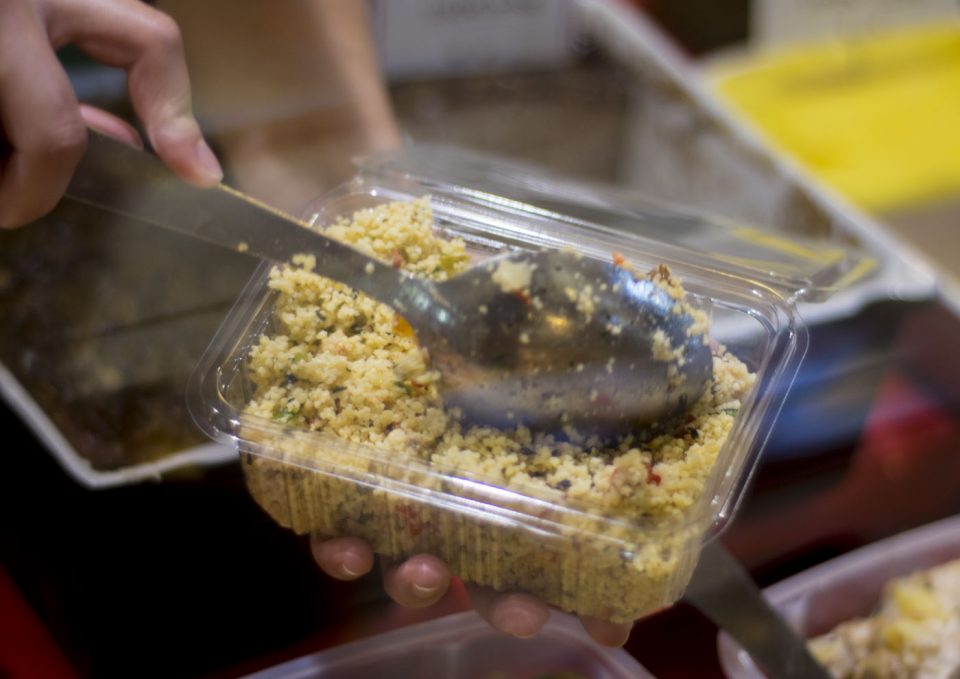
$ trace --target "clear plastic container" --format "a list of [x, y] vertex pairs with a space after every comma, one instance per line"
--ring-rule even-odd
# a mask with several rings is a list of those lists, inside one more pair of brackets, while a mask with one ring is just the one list
[[[897, 535], [862, 548], [793, 576], [765, 590], [765, 595], [777, 611], [806, 639], [827, 633], [841, 623], [870, 614], [880, 599], [884, 586], [892, 579], [934, 567], [960, 557], [960, 515]], [[723, 670], [730, 679], [761, 679], [765, 676], [736, 642], [721, 632], [718, 638], [718, 649]]]
[[653, 676], [624, 650], [602, 647], [586, 638], [578, 622], [560, 614], [553, 614], [535, 639], [522, 640], [497, 633], [474, 612], [463, 612], [382, 634], [294, 660], [251, 675], [246, 679], [368, 679], [404, 677], [444, 677], [448, 679], [599, 679], [645, 679]]
[[[237, 443], [252, 495], [275, 520], [297, 532], [357, 536], [367, 539], [377, 552], [398, 557], [424, 552], [440, 556], [462, 579], [497, 589], [528, 592], [564, 610], [624, 622], [679, 599], [689, 579], [703, 541], [720, 529], [733, 513], [805, 350], [806, 334], [795, 303], [805, 295], [823, 296], [860, 264], [856, 256], [811, 244], [785, 248], [782, 240], [774, 241], [768, 262], [754, 249], [749, 260], [740, 261], [658, 238], [671, 215], [660, 210], [643, 215], [634, 208], [632, 229], [623, 228], [624, 213], [613, 229], [602, 221], [612, 213], [582, 201], [576, 218], [455, 184], [426, 178], [418, 171], [403, 172], [403, 153], [385, 163], [368, 163], [349, 187], [316, 203], [310, 215], [317, 226], [385, 202], [430, 196], [436, 232], [463, 239], [475, 260], [515, 248], [574, 247], [586, 256], [608, 260], [616, 251], [642, 271], [666, 263], [683, 282], [690, 299], [711, 317], [712, 336], [756, 374], [755, 385], [743, 402], [709, 476], [683, 512], [668, 519], [646, 517], [624, 518], [585, 501], [572, 501], [563, 488], [546, 494], [503, 485], [477, 474], [433, 467], [413, 456], [397, 456], [373, 446], [349, 443], [322, 431], [307, 431], [243, 413], [255, 390], [245, 356], [261, 335], [277, 326], [272, 307], [277, 296], [266, 285], [271, 266], [264, 265], [247, 288], [198, 368], [191, 391], [191, 411], [209, 436]], [[434, 154], [427, 166], [448, 167], [477, 159], [436, 149], [410, 152], [414, 168], [422, 167], [423, 153]], [[739, 231], [717, 223], [713, 238], [740, 238]], [[562, 195], [568, 205], [578, 199], [541, 182], [538, 191]], [[482, 171], [496, 177], [498, 166], [486, 159]], [[700, 228], [710, 231], [710, 222], [698, 217]]]

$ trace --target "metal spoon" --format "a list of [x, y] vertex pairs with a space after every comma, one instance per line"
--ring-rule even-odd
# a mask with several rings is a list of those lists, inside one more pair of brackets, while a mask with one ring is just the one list
[[[711, 373], [712, 359], [702, 334], [688, 334], [694, 320], [687, 313], [675, 314], [677, 300], [653, 282], [614, 264], [563, 251], [515, 252], [474, 268], [446, 282], [431, 287], [438, 293], [428, 308], [438, 321], [428, 327], [441, 333], [430, 352], [442, 376], [445, 403], [461, 408], [470, 420], [505, 426], [521, 421], [536, 429], [555, 429], [569, 423], [582, 432], [609, 436], [681, 415], [698, 399]], [[520, 267], [530, 272], [530, 286], [518, 291], [504, 290], [495, 277], [502, 267]], [[654, 345], [657, 332], [683, 359], [657, 360]]]
[[[446, 405], [459, 408], [467, 422], [505, 426], [523, 424], [538, 430], [555, 430], [568, 423], [580, 431], [605, 436], [628, 432], [680, 415], [698, 399], [711, 375], [712, 359], [704, 336], [688, 332], [695, 322], [688, 313], [674, 313], [677, 301], [660, 287], [613, 264], [562, 251], [516, 252], [491, 260], [441, 283], [419, 278], [370, 257], [228, 187], [198, 189], [177, 178], [153, 156], [92, 132], [86, 152], [66, 193], [68, 198], [277, 262], [289, 262], [293, 254], [313, 253], [318, 273], [363, 292], [397, 310], [411, 325], [442, 375], [441, 391]], [[674, 357], [664, 361], [662, 349], [675, 349]], [[508, 280], [519, 274], [524, 284], [516, 287]]]

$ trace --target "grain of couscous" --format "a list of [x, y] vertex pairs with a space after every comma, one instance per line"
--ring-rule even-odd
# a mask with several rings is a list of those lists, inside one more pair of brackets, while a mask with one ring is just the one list
[[[398, 556], [430, 551], [445, 560], [453, 572], [470, 582], [534, 594], [565, 610], [617, 621], [631, 620], [647, 610], [670, 603], [681, 594], [695, 563], [703, 527], [685, 520], [701, 500], [718, 454], [755, 378], [741, 361], [720, 349], [715, 352], [712, 383], [681, 425], [650, 440], [632, 434], [607, 447], [569, 431], [562, 435], [535, 433], [521, 426], [508, 430], [465, 425], [442, 407], [440, 374], [432, 368], [408, 325], [393, 310], [345, 286], [315, 274], [313, 257], [303, 256], [271, 273], [269, 284], [275, 295], [274, 326], [250, 349], [246, 362], [255, 390], [245, 412], [249, 448], [264, 455], [245, 454], [248, 483], [254, 496], [276, 520], [298, 532], [363, 536], [381, 553]], [[427, 198], [370, 209], [328, 226], [327, 233], [367, 253], [420, 275], [443, 280], [470, 266], [464, 243], [436, 236]], [[652, 278], [677, 291], [679, 285], [661, 266]], [[521, 284], [524, 272], [502, 271], [505, 286]]]

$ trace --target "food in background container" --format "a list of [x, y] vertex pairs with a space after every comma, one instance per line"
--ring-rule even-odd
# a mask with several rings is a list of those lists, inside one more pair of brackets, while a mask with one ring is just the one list
[[811, 651], [835, 677], [960, 677], [960, 558], [942, 565], [892, 580], [886, 586], [876, 612], [871, 616], [845, 622], [833, 630], [810, 641]]
[[501, 198], [471, 188], [399, 173], [394, 165], [388, 174], [365, 168], [351, 185], [317, 203], [313, 223], [392, 263], [425, 275], [449, 276], [468, 264], [514, 250], [575, 248], [582, 256], [610, 262], [616, 253], [640, 275], [650, 270], [663, 286], [682, 280], [689, 305], [702, 311], [715, 342], [714, 382], [686, 420], [603, 445], [568, 430], [547, 434], [506, 427], [501, 430], [473, 427], [443, 410], [438, 380], [405, 324], [392, 311], [311, 273], [309, 256], [284, 273], [262, 266], [195, 373], [191, 408], [209, 435], [237, 442], [252, 495], [280, 523], [296, 531], [365, 537], [378, 552], [398, 556], [426, 552], [438, 555], [463, 579], [500, 589], [529, 592], [565, 610], [625, 622], [678, 599], [690, 578], [702, 544], [731, 516], [802, 355], [805, 336], [794, 302], [809, 290], [822, 291], [849, 267], [842, 261], [740, 262], [658, 239], [664, 219], [651, 213], [630, 232]]
[[[814, 651], [837, 677], [954, 677], [960, 667], [957, 622], [960, 605], [960, 514], [871, 544], [798, 574], [765, 590], [767, 599], [801, 635], [813, 641]], [[732, 679], [758, 679], [764, 676], [740, 647], [722, 632], [718, 639], [719, 654], [725, 674]], [[873, 657], [865, 657], [868, 648]]]

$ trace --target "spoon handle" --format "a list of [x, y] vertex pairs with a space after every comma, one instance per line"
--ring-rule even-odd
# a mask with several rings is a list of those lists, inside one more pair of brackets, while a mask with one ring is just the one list
[[725, 549], [717, 540], [712, 540], [703, 549], [700, 560], [684, 596], [685, 600], [733, 637], [749, 654], [754, 661], [773, 679], [830, 679], [829, 675], [810, 654], [804, 642], [769, 604], [745, 570]]
[[224, 185], [209, 189], [203, 189], [190, 185], [169, 171], [155, 156], [91, 131], [86, 151], [65, 194], [68, 198], [146, 223], [276, 262], [288, 263], [293, 255], [306, 253], [316, 256], [316, 272], [357, 289], [384, 303], [394, 305], [400, 290], [416, 284], [415, 279], [311, 228], [295, 218]]

